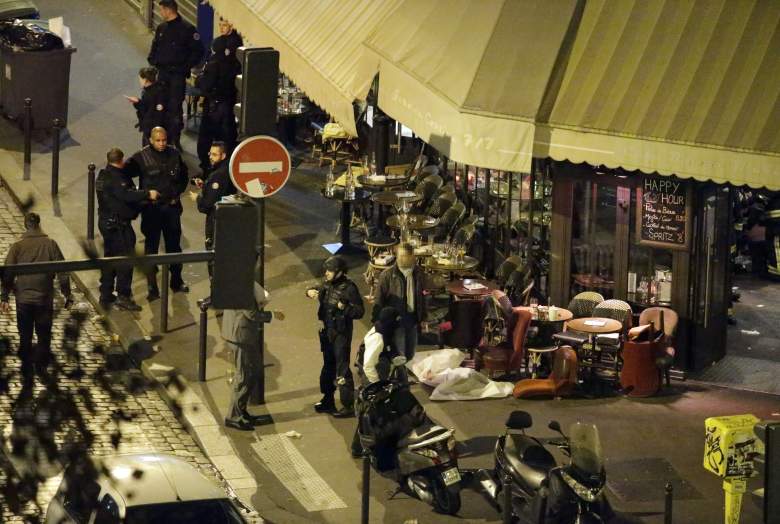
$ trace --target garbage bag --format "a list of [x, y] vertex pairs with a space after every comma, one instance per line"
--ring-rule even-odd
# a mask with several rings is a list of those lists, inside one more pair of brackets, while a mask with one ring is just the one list
[[47, 22], [35, 20], [15, 20], [0, 22], [0, 46], [6, 49], [10, 49], [16, 51], [46, 51], [65, 48], [61, 38], [49, 30]]

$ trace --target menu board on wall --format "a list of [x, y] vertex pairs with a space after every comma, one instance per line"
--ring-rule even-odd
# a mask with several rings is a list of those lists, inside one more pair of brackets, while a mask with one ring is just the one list
[[692, 215], [690, 186], [687, 182], [668, 177], [644, 176], [637, 188], [637, 237], [640, 244], [671, 249], [687, 250], [690, 244], [691, 224]]

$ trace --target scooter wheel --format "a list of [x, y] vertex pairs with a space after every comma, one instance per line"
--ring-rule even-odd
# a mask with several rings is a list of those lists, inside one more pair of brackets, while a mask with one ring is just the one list
[[457, 514], [461, 506], [460, 483], [456, 483], [446, 487], [440, 477], [432, 479], [433, 489], [433, 497], [434, 509], [438, 512], [444, 514], [453, 515]]

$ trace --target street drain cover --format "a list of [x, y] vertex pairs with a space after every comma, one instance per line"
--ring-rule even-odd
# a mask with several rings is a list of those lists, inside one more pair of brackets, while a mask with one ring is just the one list
[[607, 466], [608, 487], [622, 500], [629, 502], [648, 502], [664, 500], [666, 482], [672, 482], [674, 500], [688, 499], [687, 500], [703, 498], [701, 494], [688, 482], [682, 478], [668, 461], [662, 458], [645, 458], [633, 460], [610, 462]]

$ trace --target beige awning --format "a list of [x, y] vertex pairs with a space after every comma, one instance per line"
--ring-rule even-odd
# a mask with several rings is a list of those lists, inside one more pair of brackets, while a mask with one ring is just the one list
[[535, 118], [576, 4], [576, 0], [558, 0], [550, 2], [530, 0], [406, 0], [383, 21], [366, 40], [368, 71], [380, 71], [379, 106], [383, 111], [412, 129], [416, 134], [455, 161], [497, 169], [528, 172], [530, 168]]
[[539, 113], [534, 156], [587, 163], [720, 182], [780, 189], [780, 2], [761, 0], [642, 0], [632, 1], [588, 0], [549, 116]]
[[[356, 97], [355, 86], [367, 86], [373, 77], [371, 71], [357, 67], [363, 49], [361, 43], [380, 21], [399, 4], [400, 0], [209, 0], [216, 12], [234, 25], [249, 45], [275, 47], [280, 53], [280, 69], [317, 104], [330, 114], [352, 134], [356, 135], [355, 123], [352, 102]], [[370, 77], [364, 79], [355, 77], [362, 71]]]

